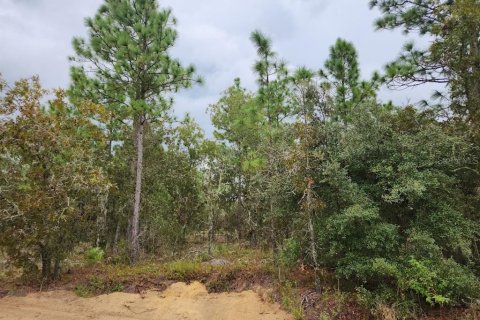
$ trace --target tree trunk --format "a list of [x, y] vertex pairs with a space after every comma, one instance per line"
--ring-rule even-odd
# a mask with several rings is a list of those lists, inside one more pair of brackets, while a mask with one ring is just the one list
[[269, 139], [270, 143], [268, 155], [268, 177], [269, 184], [268, 188], [269, 204], [270, 233], [270, 239], [273, 257], [274, 265], [280, 268], [278, 261], [278, 256], [277, 237], [275, 225], [275, 210], [274, 201], [275, 193], [272, 187], [273, 181], [274, 172], [273, 157], [273, 150], [272, 152], [273, 145], [273, 141], [272, 136], [270, 131], [269, 135]]
[[208, 255], [211, 255], [212, 253], [212, 245], [214, 233], [214, 214], [215, 216], [214, 209], [213, 210], [212, 208], [209, 214], [209, 220], [208, 239]]
[[321, 292], [321, 284], [320, 279], [318, 274], [319, 270], [318, 255], [316, 248], [316, 240], [312, 214], [311, 210], [309, 210], [308, 217], [308, 225], [310, 240], [310, 248], [312, 256], [312, 260], [314, 267], [314, 274], [315, 288], [317, 292]]
[[118, 252], [118, 242], [120, 231], [120, 220], [118, 220], [117, 223], [115, 231], [115, 233], [112, 248], [113, 252], [116, 253]]
[[[308, 229], [310, 244], [310, 248], [314, 270], [314, 274], [315, 288], [317, 292], [321, 292], [321, 282], [318, 274], [319, 270], [318, 255], [316, 247], [316, 241], [313, 218], [314, 220], [313, 198], [312, 189], [314, 184], [314, 180], [310, 177], [306, 178], [307, 185], [306, 194], [306, 211], [308, 219]], [[305, 159], [305, 172], [307, 175], [310, 174], [310, 154], [309, 147], [310, 147], [308, 138], [309, 115], [308, 111], [306, 107], [306, 100], [305, 95], [302, 91], [302, 103], [304, 115], [304, 142], [303, 142], [305, 149], [304, 153]]]
[[59, 278], [60, 274], [60, 269], [61, 271], [60, 264], [60, 258], [56, 257], [54, 262], [53, 279], [53, 280], [57, 280]]
[[107, 210], [108, 194], [105, 194], [100, 191], [98, 191], [99, 197], [99, 213], [96, 220], [97, 228], [96, 247], [100, 247], [105, 246], [107, 237], [106, 238], [106, 233], [107, 225], [106, 227], [107, 217]]
[[130, 257], [131, 262], [134, 263], [138, 260], [140, 251], [139, 244], [139, 220], [141, 201], [143, 166], [143, 158], [144, 136], [145, 116], [142, 114], [134, 120], [134, 128], [135, 132], [134, 141], [134, 145], [136, 150], [136, 154], [134, 159], [135, 183], [133, 206], [133, 211], [130, 223], [129, 241]]
[[51, 257], [50, 255], [44, 246], [42, 246], [41, 245], [40, 250], [42, 265], [42, 278], [43, 280], [47, 280], [50, 278], [51, 272]]

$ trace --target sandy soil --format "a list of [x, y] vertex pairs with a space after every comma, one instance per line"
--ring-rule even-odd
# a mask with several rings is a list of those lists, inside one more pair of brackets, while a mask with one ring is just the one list
[[199, 320], [214, 320], [218, 319], [227, 320], [254, 320], [258, 319], [275, 320], [289, 320], [293, 318], [283, 311], [278, 306], [262, 302], [258, 295], [252, 291], [246, 291], [239, 293], [208, 294], [206, 288], [197, 281], [189, 285], [182, 283], [176, 283], [163, 292], [152, 291], [142, 294], [114, 293], [91, 298], [79, 298], [74, 293], [65, 291], [57, 291], [31, 294], [25, 297], [6, 297], [0, 300], [0, 319], [18, 320], [31, 319], [49, 320], [72, 319], [97, 319], [101, 320], [128, 319], [168, 320], [172, 319]]

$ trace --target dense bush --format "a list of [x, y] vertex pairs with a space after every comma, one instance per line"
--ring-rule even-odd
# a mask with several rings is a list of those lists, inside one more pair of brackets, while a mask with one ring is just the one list
[[318, 233], [327, 263], [335, 268], [338, 277], [353, 280], [362, 285], [373, 288], [390, 284], [395, 286], [399, 295], [416, 294], [429, 304], [460, 304], [469, 302], [480, 295], [479, 280], [470, 268], [475, 258], [471, 250], [477, 227], [466, 211], [462, 200], [467, 196], [459, 186], [458, 170], [471, 150], [471, 145], [460, 137], [448, 133], [437, 123], [427, 115], [408, 109], [389, 112], [366, 107], [352, 116], [351, 124], [338, 143], [332, 147], [340, 151], [329, 161], [335, 161], [344, 171], [343, 182], [339, 183], [338, 175], [324, 178], [326, 186], [323, 190], [332, 190], [348, 184], [348, 193], [361, 195], [353, 198], [340, 194], [343, 204], [334, 200], [339, 194], [322, 193], [325, 199], [330, 199], [325, 210], [329, 218], [319, 220]]

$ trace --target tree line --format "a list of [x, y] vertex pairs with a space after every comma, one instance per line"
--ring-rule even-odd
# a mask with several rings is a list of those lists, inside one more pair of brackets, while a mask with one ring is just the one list
[[[161, 8], [155, 0], [106, 0], [94, 17], [86, 19], [87, 39], [74, 38], [70, 88], [46, 92], [37, 77], [10, 84], [0, 81], [0, 200], [0, 245], [15, 264], [30, 272], [39, 271], [46, 280], [60, 275], [62, 261], [79, 242], [88, 242], [134, 264], [144, 255], [182, 250], [192, 235], [206, 231], [209, 249], [217, 234], [224, 231], [232, 241], [270, 248], [281, 279], [281, 269], [301, 261], [315, 272], [315, 288], [322, 290], [321, 270], [332, 270], [336, 277], [377, 300], [423, 301], [430, 304], [465, 304], [479, 297], [480, 123], [480, 3], [476, 0], [372, 0], [369, 5], [382, 13], [375, 26], [379, 29], [399, 29], [433, 39], [425, 49], [408, 42], [399, 57], [369, 78], [362, 78], [356, 49], [348, 40], [338, 39], [320, 71], [303, 66], [292, 70], [274, 49], [271, 38], [256, 30], [249, 37], [258, 54], [252, 63], [257, 82], [256, 90], [246, 90], [238, 78], [209, 109], [215, 137], [209, 140], [191, 117], [177, 119], [171, 115], [175, 92], [204, 82], [192, 66], [185, 66], [169, 54], [177, 37], [172, 10]], [[401, 88], [439, 82], [445, 87], [418, 106], [400, 106], [378, 99], [379, 87]]]

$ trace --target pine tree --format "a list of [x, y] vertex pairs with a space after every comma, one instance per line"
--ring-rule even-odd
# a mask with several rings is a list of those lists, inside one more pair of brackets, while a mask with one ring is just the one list
[[72, 96], [77, 99], [88, 99], [105, 104], [115, 112], [120, 120], [133, 123], [135, 156], [133, 161], [134, 173], [134, 186], [132, 215], [130, 220], [129, 237], [130, 258], [134, 263], [139, 257], [139, 220], [142, 190], [144, 129], [148, 122], [163, 116], [172, 104], [172, 99], [166, 94], [177, 91], [183, 87], [190, 87], [192, 82], [201, 80], [194, 77], [194, 66], [183, 67], [179, 61], [171, 58], [169, 51], [173, 46], [177, 37], [175, 29], [176, 20], [169, 9], [160, 9], [155, 0], [106, 0], [94, 17], [86, 19], [86, 25], [89, 31], [88, 40], [76, 38], [72, 42], [77, 56], [71, 59], [78, 63], [70, 69], [73, 84], [70, 91]]
[[289, 109], [286, 103], [286, 99], [288, 95], [288, 74], [285, 62], [277, 58], [277, 54], [272, 49], [270, 39], [259, 31], [254, 31], [251, 35], [251, 39], [257, 50], [258, 59], [254, 65], [254, 70], [257, 75], [257, 82], [259, 86], [257, 98], [259, 107], [265, 118], [264, 124], [262, 130], [265, 138], [264, 145], [260, 150], [265, 153], [267, 161], [267, 166], [265, 175], [262, 179], [266, 184], [263, 190], [266, 190], [265, 199], [268, 204], [267, 215], [265, 220], [269, 222], [270, 242], [275, 259], [277, 258], [279, 231], [276, 225], [278, 220], [278, 216], [281, 210], [279, 203], [280, 200], [278, 196], [282, 178], [280, 172], [280, 158], [282, 154], [282, 149], [279, 144], [286, 138], [281, 135], [285, 132], [282, 127], [282, 120], [289, 115]]
[[393, 62], [387, 65], [386, 69], [388, 85], [392, 87], [401, 87], [416, 86], [427, 83], [433, 83], [443, 85], [449, 89], [447, 93], [436, 91], [433, 97], [447, 102], [456, 115], [467, 120], [477, 131], [480, 126], [480, 55], [480, 0], [418, 0], [414, 1], [386, 0], [371, 0], [369, 6], [378, 8], [382, 13], [382, 17], [376, 21], [377, 29], [402, 29], [405, 33], [414, 32], [428, 36], [431, 40], [428, 48], [418, 48], [412, 43], [407, 43], [401, 55]]
[[[253, 175], [263, 167], [264, 158], [258, 154], [261, 137], [261, 122], [264, 118], [256, 100], [253, 94], [242, 88], [240, 79], [237, 78], [232, 86], [227, 89], [217, 103], [210, 105], [212, 123], [215, 127], [214, 136], [221, 142], [228, 144], [227, 151], [223, 158], [229, 158], [231, 170], [230, 180], [235, 186], [231, 191], [233, 200], [232, 209], [236, 214], [237, 220], [234, 226], [239, 237], [247, 233], [251, 242], [255, 243], [258, 231], [258, 223], [254, 215], [254, 205], [247, 195], [249, 187], [253, 186]], [[243, 218], [247, 223], [241, 223]]]
[[380, 79], [375, 73], [371, 81], [362, 81], [360, 77], [360, 72], [357, 52], [353, 44], [343, 39], [337, 39], [336, 43], [330, 48], [330, 53], [329, 57], [325, 63], [325, 69], [320, 71], [320, 75], [327, 80], [327, 84], [335, 90], [336, 113], [341, 120], [347, 121], [346, 116], [349, 110], [357, 106], [369, 98], [375, 97], [376, 88]]
[[300, 186], [299, 191], [303, 194], [299, 203], [303, 214], [307, 222], [309, 249], [314, 270], [315, 289], [320, 292], [321, 284], [319, 274], [319, 262], [317, 246], [317, 236], [315, 232], [314, 223], [315, 215], [324, 205], [315, 192], [314, 168], [316, 164], [312, 163], [315, 158], [312, 152], [315, 138], [315, 126], [316, 109], [320, 103], [321, 97], [320, 90], [315, 80], [315, 73], [304, 67], [297, 69], [291, 79], [292, 85], [292, 99], [291, 103], [296, 106], [296, 113], [298, 118], [295, 124], [295, 132], [300, 141], [292, 153], [294, 158], [292, 162], [295, 163], [297, 184]]

